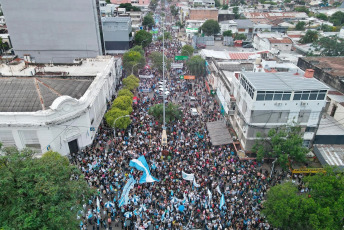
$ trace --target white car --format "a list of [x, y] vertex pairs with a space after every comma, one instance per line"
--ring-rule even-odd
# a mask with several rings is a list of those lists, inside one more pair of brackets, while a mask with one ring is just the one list
[[162, 81], [158, 82], [159, 85], [163, 85], [164, 81], [166, 85], [167, 84], [167, 80]]
[[[167, 96], [171, 95], [170, 94], [170, 92], [169, 91], [165, 91], [164, 95], [165, 94]], [[160, 96], [162, 97], [163, 96], [163, 92], [160, 92], [159, 95]]]
[[196, 108], [192, 108], [190, 109], [191, 115], [192, 116], [197, 116], [198, 114], [198, 112]]
[[196, 98], [192, 96], [189, 97], [190, 101], [196, 101]]

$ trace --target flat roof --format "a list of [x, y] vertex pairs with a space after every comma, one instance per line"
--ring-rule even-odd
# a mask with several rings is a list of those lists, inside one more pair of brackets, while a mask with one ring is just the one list
[[326, 90], [330, 89], [326, 85], [314, 78], [306, 78], [301, 75], [296, 75], [291, 72], [277, 72], [273, 73], [251, 72], [241, 72], [245, 77], [252, 86], [252, 87], [258, 91], [265, 91], [263, 90], [272, 91], [301, 91], [306, 90]]
[[[81, 65], [54, 65], [46, 64], [40, 69], [47, 73], [49, 72], [62, 72], [66, 74], [66, 76], [95, 76], [103, 71], [109, 63], [112, 57], [110, 56], [99, 56], [95, 58], [91, 58], [83, 59]], [[1, 64], [0, 67], [0, 74], [3, 76], [30, 76], [34, 75], [33, 73], [37, 72], [37, 67], [33, 65], [25, 66], [25, 61], [21, 60], [16, 64], [11, 65]]]
[[327, 114], [325, 114], [321, 119], [319, 125], [316, 135], [318, 136], [331, 135], [344, 135], [344, 128], [342, 124], [341, 124], [335, 119]]
[[344, 75], [344, 57], [342, 56], [335, 56], [333, 57], [328, 56], [324, 57], [302, 57], [302, 59], [321, 69], [326, 69], [323, 71], [328, 72], [333, 76], [343, 77]]
[[81, 98], [90, 86], [93, 80], [87, 80], [55, 78], [39, 77], [0, 77], [0, 112], [36, 112], [36, 111], [49, 109], [54, 100], [60, 96], [67, 95], [77, 99]]

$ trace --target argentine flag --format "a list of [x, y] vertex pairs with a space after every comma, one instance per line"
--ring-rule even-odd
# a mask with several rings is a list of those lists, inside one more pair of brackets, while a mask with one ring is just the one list
[[149, 167], [144, 156], [140, 156], [138, 159], [134, 159], [130, 161], [129, 166], [133, 167], [140, 171], [143, 171], [143, 173], [142, 177], [141, 177], [139, 182], [140, 184], [145, 183], [151, 183], [156, 181], [159, 182], [159, 180], [153, 177], [152, 176], [150, 172]]
[[224, 194], [222, 194], [220, 202], [220, 204], [219, 208], [222, 209], [222, 208], [225, 203], [225, 201]]

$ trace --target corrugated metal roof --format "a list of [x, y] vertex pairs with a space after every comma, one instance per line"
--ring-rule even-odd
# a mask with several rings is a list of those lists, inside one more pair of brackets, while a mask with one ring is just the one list
[[326, 85], [314, 78], [306, 78], [302, 76], [298, 75], [293, 75], [295, 74], [291, 72], [271, 73], [244, 72], [243, 74], [246, 78], [256, 90], [279, 91], [291, 91], [314, 90], [325, 90], [330, 89]]
[[[328, 145], [318, 144], [316, 145], [315, 146], [315, 152], [322, 164], [327, 164], [331, 166], [344, 166], [344, 145]], [[320, 157], [319, 155], [320, 153]]]

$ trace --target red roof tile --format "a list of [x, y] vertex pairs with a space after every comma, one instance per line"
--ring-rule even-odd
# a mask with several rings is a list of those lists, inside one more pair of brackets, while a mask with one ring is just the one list
[[267, 39], [271, 42], [269, 43], [273, 43], [288, 44], [292, 44], [292, 42], [290, 38], [284, 38], [280, 39], [274, 38], [269, 38]]

